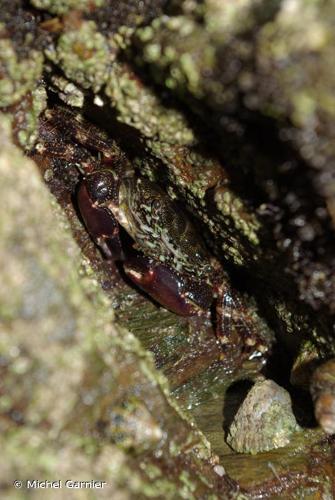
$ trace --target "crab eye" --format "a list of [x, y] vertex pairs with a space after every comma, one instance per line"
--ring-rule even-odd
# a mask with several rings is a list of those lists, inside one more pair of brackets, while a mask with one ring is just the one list
[[100, 180], [95, 184], [94, 189], [94, 193], [96, 198], [101, 201], [107, 198], [108, 196], [108, 187], [104, 182], [103, 180]]
[[108, 172], [97, 172], [99, 173], [94, 173], [88, 176], [86, 180], [86, 183], [90, 198], [95, 203], [101, 204], [109, 199], [113, 196], [113, 183], [114, 179], [112, 174]]

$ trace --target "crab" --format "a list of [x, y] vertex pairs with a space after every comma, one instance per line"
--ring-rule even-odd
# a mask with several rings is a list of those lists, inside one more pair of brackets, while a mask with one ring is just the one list
[[[41, 140], [35, 149], [41, 154], [52, 145], [52, 155], [80, 166], [81, 178], [76, 189], [76, 201], [78, 210], [87, 231], [105, 258], [122, 264], [124, 272], [134, 285], [142, 290], [155, 302], [176, 314], [188, 317], [197, 316], [211, 318], [214, 310], [216, 336], [221, 348], [221, 359], [234, 368], [256, 357], [262, 364], [269, 350], [269, 346], [257, 329], [240, 294], [231, 287], [227, 275], [219, 261], [210, 253], [187, 211], [170, 198], [162, 187], [143, 176], [134, 169], [124, 153], [120, 152], [120, 148], [100, 131], [66, 108], [47, 110], [42, 122]], [[56, 129], [62, 129], [64, 136], [64, 141], [51, 140]]]

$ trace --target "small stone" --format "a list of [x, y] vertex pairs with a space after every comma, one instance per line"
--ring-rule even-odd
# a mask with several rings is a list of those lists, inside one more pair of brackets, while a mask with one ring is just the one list
[[292, 411], [291, 399], [288, 392], [271, 380], [264, 380], [256, 383], [249, 392], [247, 396], [236, 414], [228, 433], [227, 442], [235, 451], [242, 453], [250, 453], [254, 454], [262, 451], [266, 451], [285, 446], [290, 442], [291, 435], [295, 432], [301, 430]]

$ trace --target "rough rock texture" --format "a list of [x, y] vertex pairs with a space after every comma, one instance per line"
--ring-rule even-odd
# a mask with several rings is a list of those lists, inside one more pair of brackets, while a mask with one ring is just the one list
[[[333, 236], [330, 221], [334, 220], [333, 199], [333, 99], [334, 73], [329, 69], [334, 43], [332, 25], [335, 14], [333, 5], [329, 2], [317, 1], [307, 4], [298, 0], [268, 1], [249, 0], [236, 3], [208, 1], [190, 13], [183, 14], [187, 5], [185, 1], [177, 15], [153, 20], [151, 25], [138, 30], [135, 36], [135, 46], [140, 52], [138, 63], [149, 65], [155, 79], [175, 92], [193, 108], [207, 124], [211, 125], [221, 139], [218, 149], [228, 168], [248, 173], [251, 185], [237, 184], [237, 189], [254, 188], [249, 200], [255, 202], [255, 188], [261, 190], [258, 207], [259, 214], [270, 211], [273, 237], [301, 300], [316, 310], [326, 308], [334, 314], [334, 277]], [[279, 289], [288, 285], [278, 280]], [[261, 246], [267, 253], [270, 249], [262, 242]]]
[[[102, 493], [105, 498], [122, 498], [143, 496], [174, 498], [185, 495], [189, 498], [199, 498], [206, 492], [230, 494], [238, 489], [234, 483], [217, 474], [213, 468], [216, 462], [203, 435], [192, 426], [169, 398], [166, 380], [154, 369], [152, 357], [144, 351], [132, 335], [114, 324], [111, 304], [101, 292], [90, 266], [71, 237], [67, 222], [43, 185], [35, 166], [23, 156], [9, 141], [7, 120], [1, 126], [1, 216], [0, 231], [2, 242], [1, 261], [6, 263], [0, 285], [1, 348], [1, 468], [2, 472], [1, 487], [8, 498], [14, 494], [12, 484], [14, 480], [45, 479], [101, 480], [109, 483]], [[23, 210], [22, 199], [29, 209]]]
[[[193, 215], [208, 245], [222, 263], [260, 332], [271, 342], [272, 330], [278, 339], [266, 375], [290, 390], [300, 425], [314, 426], [308, 396], [288, 384], [292, 365], [291, 383], [307, 389], [312, 368], [334, 354], [334, 179], [333, 30], [335, 7], [328, 1], [274, 0], [140, 1], [0, 0], [0, 104], [12, 126], [14, 139], [35, 161], [54, 198], [49, 198], [32, 168], [9, 144], [6, 132], [2, 148], [7, 184], [3, 184], [1, 227], [6, 263], [1, 281], [1, 318], [5, 326], [2, 404], [6, 447], [2, 457], [10, 478], [19, 470], [55, 476], [55, 471], [83, 470], [83, 474], [113, 478], [114, 495], [194, 497], [233, 493], [239, 487], [215, 466], [204, 438], [176, 413], [150, 361], [132, 336], [121, 332], [120, 324], [136, 335], [144, 347], [153, 353], [156, 366], [168, 377], [175, 399], [207, 436], [228, 474], [237, 481], [247, 496], [304, 495], [334, 494], [333, 441], [315, 430], [307, 431], [285, 448], [254, 457], [232, 454], [223, 440], [222, 413], [235, 414], [227, 389], [232, 382], [257, 375], [257, 362], [231, 375], [220, 362], [212, 324], [185, 320], [156, 307], [124, 282], [119, 270], [104, 261], [83, 228], [72, 200], [79, 177], [75, 165], [40, 150], [43, 111], [60, 103], [74, 107], [115, 141], [140, 172], [159, 183]], [[69, 139], [65, 119], [64, 126], [52, 132], [60, 143]], [[38, 449], [40, 469], [31, 470], [31, 456]], [[79, 156], [92, 154], [73, 144]], [[67, 217], [59, 219], [59, 204]], [[69, 228], [78, 246], [69, 237]], [[231, 392], [239, 396], [239, 386]], [[205, 457], [203, 462], [195, 448]]]

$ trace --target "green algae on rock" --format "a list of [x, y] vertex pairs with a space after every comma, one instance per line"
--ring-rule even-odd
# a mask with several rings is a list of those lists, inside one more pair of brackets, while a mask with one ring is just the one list
[[50, 86], [50, 90], [54, 91], [62, 101], [70, 106], [79, 108], [83, 107], [85, 98], [83, 90], [77, 86], [72, 82], [62, 76], [58, 75], [51, 75], [50, 78], [51, 83]]
[[137, 75], [133, 72], [129, 66], [116, 62], [112, 66], [108, 81], [106, 85], [106, 94], [111, 98], [111, 105], [118, 110], [119, 120], [138, 129], [146, 138], [156, 137], [161, 141], [173, 144], [192, 144], [195, 140], [194, 135], [183, 114], [175, 109], [167, 107], [161, 104], [157, 95], [148, 87], [143, 84]]
[[[5, 368], [3, 379], [4, 393], [0, 398], [1, 424], [1, 439], [7, 457], [1, 461], [6, 472], [10, 489], [19, 467], [22, 481], [39, 473], [43, 477], [73, 478], [79, 472], [113, 483], [110, 488], [127, 492], [132, 497], [167, 492], [167, 498], [174, 498], [183, 492], [191, 498], [211, 492], [217, 499], [220, 491], [229, 494], [237, 489], [235, 484], [214, 472], [209, 444], [170, 399], [165, 379], [155, 369], [151, 357], [130, 333], [114, 324], [114, 314], [108, 297], [102, 292], [93, 272], [69, 233], [69, 225], [43, 184], [34, 165], [9, 142], [9, 122], [2, 118], [0, 130], [1, 144], [2, 202], [6, 207], [0, 222], [0, 232], [3, 239], [2, 258], [6, 262], [5, 277], [0, 287], [2, 332], [0, 349]], [[121, 448], [136, 451], [136, 460], [114, 448], [117, 443]], [[36, 447], [43, 460], [35, 462]], [[94, 463], [100, 463], [100, 471], [96, 470]]]
[[99, 91], [107, 79], [110, 66], [113, 61], [114, 57], [113, 53], [107, 39], [98, 31], [94, 21], [82, 21], [79, 29], [70, 29], [61, 34], [58, 40], [56, 47], [50, 45], [45, 52], [46, 56], [53, 62], [58, 64], [68, 78], [76, 83], [85, 89], [91, 88], [95, 92]]
[[[19, 59], [12, 43], [9, 39], [2, 38], [0, 41], [0, 65], [2, 77], [0, 81], [0, 107], [6, 107], [17, 103], [29, 91], [33, 89], [37, 81], [41, 76], [43, 68], [43, 55], [39, 52], [35, 50], [30, 50], [29, 58], [23, 59]], [[0, 29], [4, 30], [3, 24]]]
[[76, 9], [85, 11], [89, 11], [95, 8], [104, 6], [105, 0], [31, 0], [31, 4], [35, 7], [41, 9], [46, 10], [51, 13], [59, 15], [65, 14], [72, 9]]
[[210, 43], [209, 35], [190, 19], [185, 16], [168, 17], [164, 16], [154, 20], [151, 26], [138, 29], [135, 36], [137, 43], [142, 46], [141, 62], [149, 63], [155, 67], [155, 74], [163, 77], [165, 85], [170, 89], [182, 92], [188, 91], [197, 98], [204, 97], [204, 90], [202, 84], [202, 74], [211, 74], [215, 59], [215, 49]]
[[[14, 135], [24, 150], [30, 151], [36, 142], [38, 134], [38, 122], [40, 114], [45, 110], [47, 103], [47, 94], [44, 85], [37, 85], [32, 91], [27, 93], [16, 105], [12, 106], [10, 110], [14, 117], [13, 122], [12, 121]], [[7, 116], [11, 116], [9, 112]]]

